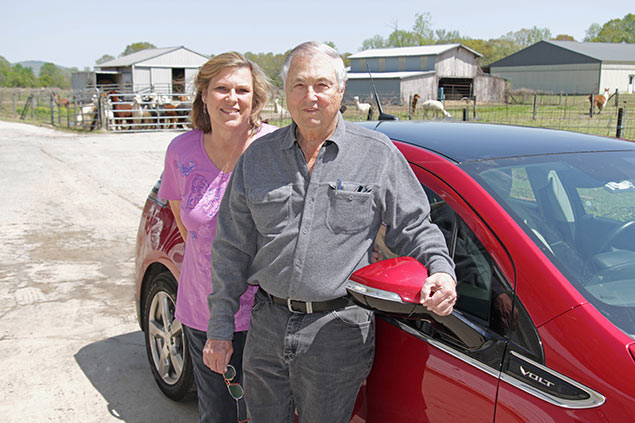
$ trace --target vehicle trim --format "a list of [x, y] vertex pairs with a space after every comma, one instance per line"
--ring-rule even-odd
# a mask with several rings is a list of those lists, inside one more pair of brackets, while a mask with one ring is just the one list
[[[536, 387], [514, 375], [509, 373], [502, 373], [500, 379], [542, 400], [562, 408], [573, 409], [582, 409], [593, 408], [603, 405], [606, 399], [603, 395], [584, 385], [558, 372], [532, 360], [512, 350], [511, 355], [519, 360], [534, 366], [552, 377], [559, 382], [563, 382], [573, 386], [583, 393], [587, 395], [587, 398], [581, 399], [569, 399], [560, 397], [549, 393]], [[553, 382], [548, 383], [553, 384]]]
[[399, 328], [409, 334], [414, 336], [448, 354], [495, 378], [499, 378], [499, 371], [483, 364], [479, 361], [455, 349], [450, 347], [443, 343], [432, 338], [427, 335], [396, 319], [382, 316], [387, 322]]
[[450, 355], [475, 368], [493, 377], [498, 378], [515, 387], [539, 399], [561, 408], [574, 409], [581, 409], [594, 408], [602, 405], [605, 401], [605, 397], [599, 393], [549, 368], [519, 354], [512, 350], [511, 354], [572, 385], [587, 394], [588, 398], [581, 400], [567, 400], [547, 393], [542, 391], [514, 376], [500, 372], [461, 352], [441, 342], [436, 340], [400, 321], [396, 319], [382, 316], [387, 322]]

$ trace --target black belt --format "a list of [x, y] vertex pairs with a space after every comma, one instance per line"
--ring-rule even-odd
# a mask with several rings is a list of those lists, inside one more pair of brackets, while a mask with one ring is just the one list
[[290, 311], [294, 313], [309, 314], [319, 312], [327, 312], [343, 308], [350, 304], [349, 297], [341, 297], [334, 299], [325, 301], [307, 302], [296, 300], [282, 298], [274, 296], [266, 292], [264, 289], [260, 288], [260, 291], [270, 298], [273, 303], [285, 306]]

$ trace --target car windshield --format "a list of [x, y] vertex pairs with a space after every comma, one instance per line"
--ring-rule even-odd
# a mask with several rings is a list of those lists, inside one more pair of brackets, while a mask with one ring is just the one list
[[615, 152], [594, 152], [537, 156], [464, 164], [463, 168], [482, 184], [500, 203], [584, 297], [614, 324], [635, 339], [635, 151]]

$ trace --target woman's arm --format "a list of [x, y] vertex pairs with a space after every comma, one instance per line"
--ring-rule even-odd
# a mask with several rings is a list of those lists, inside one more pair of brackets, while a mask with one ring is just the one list
[[184, 242], [186, 241], [187, 237], [187, 230], [184, 225], [181, 219], [180, 214], [180, 206], [181, 200], [169, 200], [170, 207], [172, 211], [174, 216], [180, 233], [182, 237]]

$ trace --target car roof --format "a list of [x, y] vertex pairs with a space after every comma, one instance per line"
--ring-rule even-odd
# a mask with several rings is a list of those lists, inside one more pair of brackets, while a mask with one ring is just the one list
[[578, 152], [635, 150], [635, 143], [630, 141], [559, 130], [469, 122], [435, 121], [373, 121], [359, 123], [363, 126], [385, 133], [390, 139], [419, 146], [444, 156], [458, 163], [514, 157]]

